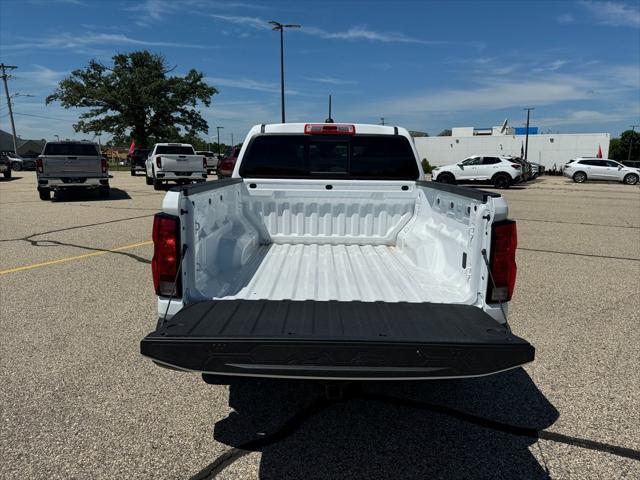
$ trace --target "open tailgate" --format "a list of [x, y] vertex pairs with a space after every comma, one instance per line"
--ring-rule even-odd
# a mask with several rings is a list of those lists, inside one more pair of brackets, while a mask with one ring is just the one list
[[159, 363], [181, 369], [213, 374], [332, 379], [404, 379], [449, 378], [485, 375], [516, 367], [534, 360], [534, 349], [529, 343], [513, 334], [480, 309], [472, 306], [447, 304], [317, 301], [213, 300], [190, 304], [141, 341], [141, 353]]

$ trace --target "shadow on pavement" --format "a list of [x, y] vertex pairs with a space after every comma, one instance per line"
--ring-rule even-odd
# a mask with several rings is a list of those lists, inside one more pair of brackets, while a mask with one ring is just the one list
[[93, 201], [102, 201], [125, 200], [131, 199], [130, 195], [122, 189], [111, 187], [109, 196], [104, 198], [100, 197], [97, 189], [75, 189], [63, 190], [56, 192], [53, 196], [53, 201], [63, 201], [68, 202], [92, 200]]
[[[309, 382], [256, 380], [235, 383], [229, 386], [229, 404], [235, 411], [215, 425], [214, 438], [230, 446], [261, 451], [260, 478], [274, 479], [291, 478], [518, 478], [536, 479], [549, 477], [545, 469], [528, 450], [535, 441], [535, 431], [550, 427], [560, 414], [538, 389], [524, 370], [518, 369], [489, 377], [449, 381], [362, 383], [340, 400], [328, 401], [310, 409], [293, 424], [289, 420], [324, 396], [323, 384]], [[218, 460], [193, 478], [211, 478], [245, 453], [236, 449], [226, 461]], [[531, 436], [514, 435], [491, 427], [491, 421], [523, 427], [534, 432]], [[274, 438], [256, 449], [250, 446], [262, 444], [257, 438]]]

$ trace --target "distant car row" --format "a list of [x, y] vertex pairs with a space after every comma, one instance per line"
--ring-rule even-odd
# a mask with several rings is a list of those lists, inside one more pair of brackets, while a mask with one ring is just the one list
[[[497, 188], [507, 188], [514, 184], [528, 181], [537, 177], [544, 172], [544, 166], [514, 156], [472, 156], [458, 163], [444, 166], [434, 167], [432, 171], [432, 180], [443, 183], [463, 183], [478, 182], [491, 183]], [[571, 160], [563, 166], [563, 175], [578, 183], [582, 183], [588, 180], [600, 180], [617, 181], [631, 185], [637, 184], [640, 180], [640, 162], [626, 162], [622, 163], [607, 159], [581, 157]]]
[[459, 163], [433, 168], [432, 179], [437, 182], [448, 183], [487, 182], [492, 184], [497, 188], [508, 188], [514, 184], [531, 180], [543, 173], [544, 167], [540, 164], [529, 162], [519, 157], [507, 156], [472, 156]]

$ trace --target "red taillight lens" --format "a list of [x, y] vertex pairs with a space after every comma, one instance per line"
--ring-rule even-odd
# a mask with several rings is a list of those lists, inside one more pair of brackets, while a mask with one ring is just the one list
[[36, 161], [36, 169], [38, 173], [43, 173], [43, 162], [42, 158], [38, 158]]
[[513, 294], [515, 284], [517, 269], [515, 258], [517, 245], [517, 233], [516, 222], [508, 220], [492, 225], [492, 232], [490, 267], [495, 287], [490, 280], [487, 295], [487, 303], [493, 303], [499, 301], [509, 301]]
[[511, 166], [515, 169], [520, 169], [521, 167], [521, 165], [519, 164], [511, 164]]
[[156, 165], [158, 168], [162, 168], [162, 161], [161, 156], [156, 156], [155, 161], [156, 159]]
[[203, 157], [203, 168], [206, 169], [207, 167], [207, 158], [205, 157]]
[[103, 158], [101, 162], [102, 173], [107, 173], [108, 171], [108, 165], [107, 160]]
[[181, 296], [181, 283], [179, 277], [175, 284], [180, 261], [179, 218], [162, 213], [155, 215], [154, 219], [152, 236], [154, 245], [154, 254], [152, 260], [152, 272], [154, 285], [157, 295], [164, 296], [172, 295], [179, 297]]
[[355, 135], [355, 125], [337, 124], [305, 124], [304, 131], [305, 134], [314, 134], [343, 135]]

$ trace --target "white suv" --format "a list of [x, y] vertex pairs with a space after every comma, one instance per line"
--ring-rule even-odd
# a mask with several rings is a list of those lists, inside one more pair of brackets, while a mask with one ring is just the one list
[[616, 181], [631, 185], [637, 184], [640, 178], [640, 169], [625, 166], [614, 160], [597, 158], [578, 158], [567, 163], [563, 168], [563, 176], [571, 178], [577, 183], [582, 183], [588, 180], [601, 180]]
[[522, 165], [508, 157], [488, 156], [472, 156], [459, 163], [445, 166], [435, 167], [432, 172], [432, 177], [434, 181], [445, 183], [472, 182], [490, 182], [497, 188], [507, 188], [511, 185], [520, 181], [522, 174]]

